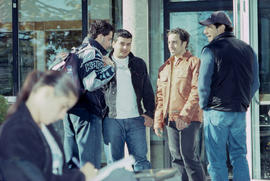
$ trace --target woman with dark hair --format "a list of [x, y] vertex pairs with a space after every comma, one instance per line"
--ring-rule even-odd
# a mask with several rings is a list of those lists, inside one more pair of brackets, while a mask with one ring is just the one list
[[66, 74], [56, 71], [42, 72], [36, 71], [29, 74], [24, 84], [15, 104], [9, 109], [7, 119], [0, 129], [0, 158], [8, 160], [24, 160], [28, 161], [37, 167], [41, 172], [46, 180], [88, 180], [94, 177], [97, 171], [90, 163], [86, 163], [80, 170], [75, 169], [71, 170], [65, 167], [64, 152], [60, 140], [50, 124], [59, 120], [63, 119], [68, 109], [69, 109], [77, 102], [78, 96], [78, 89]]

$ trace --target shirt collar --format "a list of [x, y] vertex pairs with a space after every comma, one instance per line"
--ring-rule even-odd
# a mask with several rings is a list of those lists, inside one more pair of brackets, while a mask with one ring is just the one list
[[170, 64], [172, 62], [175, 62], [175, 65], [178, 65], [180, 61], [181, 62], [183, 60], [188, 61], [189, 59], [192, 55], [189, 51], [187, 51], [183, 54], [184, 55], [176, 60], [174, 60], [175, 58], [175, 56], [170, 57], [169, 60]]
[[89, 40], [90, 45], [93, 46], [101, 51], [101, 52], [104, 57], [108, 52], [104, 49], [102, 45], [95, 40], [91, 38]]
[[231, 32], [226, 32], [222, 33], [215, 37], [210, 43], [214, 42], [221, 39], [228, 37], [235, 37], [233, 33]]

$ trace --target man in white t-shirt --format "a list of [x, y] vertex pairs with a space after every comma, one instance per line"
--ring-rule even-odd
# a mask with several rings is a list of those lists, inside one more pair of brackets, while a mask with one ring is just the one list
[[[108, 164], [118, 160], [124, 157], [124, 145], [127, 144], [129, 153], [135, 157], [134, 171], [139, 171], [151, 168], [150, 162], [146, 159], [147, 149], [145, 127], [151, 127], [153, 123], [153, 118], [155, 106], [154, 95], [153, 91], [147, 71], [146, 63], [140, 58], [134, 56], [131, 52], [132, 34], [126, 30], [121, 29], [115, 32], [112, 44], [113, 46], [113, 50], [109, 56], [114, 62], [116, 69], [116, 74], [108, 84], [104, 87], [105, 100], [109, 110], [107, 117], [103, 120], [103, 134], [105, 146], [105, 150]], [[142, 104], [143, 103], [144, 110], [143, 111]]]

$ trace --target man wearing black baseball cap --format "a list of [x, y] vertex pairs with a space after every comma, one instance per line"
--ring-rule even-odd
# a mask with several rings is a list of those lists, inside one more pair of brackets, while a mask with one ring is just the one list
[[228, 181], [228, 170], [226, 164], [226, 145], [228, 147], [231, 163], [233, 167], [233, 181], [245, 181], [250, 180], [249, 171], [246, 155], [247, 151], [246, 146], [246, 111], [249, 106], [251, 99], [259, 87], [258, 64], [257, 57], [252, 48], [244, 42], [235, 38], [233, 34], [232, 22], [226, 13], [222, 11], [215, 11], [208, 19], [198, 22], [205, 27], [204, 33], [207, 37], [209, 42], [202, 50], [198, 84], [199, 98], [199, 104], [204, 112], [204, 134], [207, 157], [209, 162], [208, 169], [212, 181]]
[[217, 12], [213, 12], [210, 17], [203, 21], [200, 21], [201, 26], [202, 25], [206, 25], [205, 26], [213, 24], [218, 23], [230, 26], [232, 27], [232, 23], [228, 15], [223, 11], [215, 11]]
[[[225, 31], [225, 27], [227, 32], [232, 32], [233, 30], [232, 23], [229, 17], [225, 12], [221, 11], [215, 11], [217, 12], [213, 12], [210, 17], [203, 21], [200, 21], [199, 23], [204, 26], [206, 26], [204, 33], [207, 37], [209, 42], [210, 42], [219, 34], [223, 33]], [[218, 26], [215, 26], [216, 25]], [[224, 26], [221, 26], [222, 25]]]

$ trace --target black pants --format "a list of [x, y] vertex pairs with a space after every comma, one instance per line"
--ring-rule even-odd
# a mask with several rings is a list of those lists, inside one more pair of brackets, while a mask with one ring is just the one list
[[200, 126], [200, 122], [194, 121], [192, 121], [190, 125], [186, 128], [180, 131], [176, 129], [175, 122], [169, 122], [169, 125], [167, 126], [168, 138], [169, 149], [172, 157], [172, 166], [178, 170], [180, 176], [180, 180], [183, 181], [204, 181], [205, 179], [205, 174], [201, 163], [196, 151], [196, 146], [198, 145], [197, 136]]

